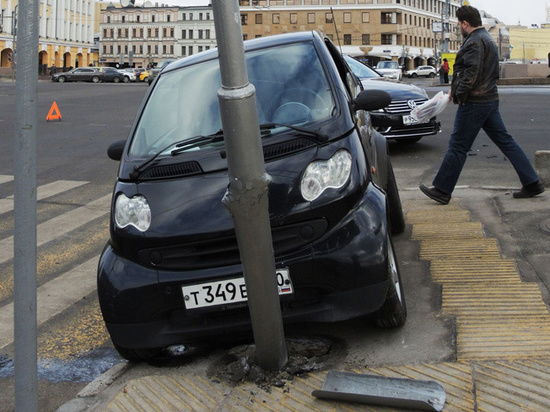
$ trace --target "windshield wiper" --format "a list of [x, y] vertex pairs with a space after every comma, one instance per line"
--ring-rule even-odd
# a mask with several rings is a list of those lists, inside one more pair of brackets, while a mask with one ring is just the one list
[[147, 159], [139, 165], [135, 166], [133, 170], [129, 175], [132, 180], [136, 180], [151, 163], [159, 156], [167, 151], [171, 148], [175, 148], [169, 153], [174, 156], [191, 148], [199, 146], [205, 143], [209, 143], [223, 140], [223, 131], [220, 130], [210, 135], [202, 136], [202, 135], [172, 143], [156, 153]]
[[298, 131], [306, 135], [306, 137], [313, 141], [318, 143], [322, 143], [328, 141], [328, 136], [319, 132], [296, 126], [287, 124], [279, 123], [266, 123], [261, 125], [260, 126], [261, 136], [263, 137], [271, 134], [271, 130], [278, 127], [285, 127], [293, 130]]

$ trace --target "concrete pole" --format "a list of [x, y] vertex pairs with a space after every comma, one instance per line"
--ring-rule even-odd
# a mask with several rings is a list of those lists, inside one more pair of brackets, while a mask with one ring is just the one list
[[218, 92], [219, 103], [226, 147], [229, 177], [228, 189], [222, 202], [232, 214], [246, 283], [249, 307], [256, 348], [256, 357], [260, 368], [268, 370], [278, 370], [287, 363], [287, 354], [275, 270], [268, 206], [268, 187], [271, 177], [266, 174], [259, 127], [254, 86], [249, 83], [245, 60], [239, 9], [237, 0], [214, 0], [212, 4], [218, 45], [222, 87]]
[[28, 412], [37, 411], [37, 300], [36, 263], [37, 252], [36, 221], [36, 163], [38, 62], [39, 0], [28, 0], [19, 2], [17, 40], [16, 94], [15, 121], [15, 147], [14, 154], [15, 168], [14, 231], [14, 320], [15, 368], [15, 411]]

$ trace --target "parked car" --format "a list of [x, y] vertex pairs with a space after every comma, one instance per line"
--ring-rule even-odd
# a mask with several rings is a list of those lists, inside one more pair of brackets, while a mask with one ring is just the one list
[[383, 90], [389, 93], [391, 97], [391, 104], [384, 108], [370, 113], [373, 127], [387, 138], [400, 143], [413, 143], [418, 141], [424, 136], [436, 134], [441, 131], [441, 126], [436, 117], [431, 118], [427, 123], [420, 123], [409, 114], [413, 108], [424, 103], [429, 99], [425, 90], [417, 86], [386, 79], [369, 66], [349, 56], [343, 56], [353, 72], [361, 81], [365, 90]]
[[149, 72], [148, 70], [144, 70], [144, 71], [140, 73], [139, 78], [140, 81], [142, 82], [147, 81]]
[[66, 72], [54, 73], [50, 79], [54, 82], [69, 82], [84, 81], [97, 83], [104, 80], [104, 76], [102, 72], [98, 68], [88, 67], [84, 67], [80, 68], [76, 68]]
[[122, 82], [126, 83], [130, 82], [130, 76], [113, 67], [102, 67], [101, 69], [104, 75], [104, 81], [107, 82], [112, 82], [117, 83]]
[[402, 69], [397, 61], [379, 61], [376, 67], [377, 72], [386, 77], [392, 79], [398, 80], [402, 80]]
[[148, 70], [148, 74], [147, 81], [150, 86], [151, 84], [155, 78], [166, 66], [175, 61], [175, 59], [164, 59], [166, 60], [161, 60], [157, 65], [157, 66]]
[[124, 74], [124, 75], [128, 76], [130, 82], [135, 82], [137, 79], [137, 70], [132, 68], [123, 68], [125, 69], [120, 69], [118, 70]]
[[428, 65], [423, 65], [425, 66], [419, 66], [412, 70], [406, 71], [406, 76], [410, 78], [415, 78], [419, 76], [423, 76], [432, 78], [437, 74], [437, 70], [432, 66]]
[[[385, 138], [371, 127], [369, 113], [390, 103], [389, 94], [378, 90], [363, 90], [360, 81], [350, 72], [335, 44], [317, 32], [298, 32], [244, 41], [248, 78], [255, 88], [265, 167], [271, 179], [269, 187], [269, 207], [276, 269], [284, 323], [343, 320], [369, 314], [379, 327], [398, 327], [405, 323], [406, 307], [401, 279], [391, 235], [404, 230], [403, 214]], [[222, 202], [229, 180], [218, 98], [221, 81], [217, 50], [211, 50], [176, 61], [161, 72], [147, 94], [127, 140], [112, 143], [108, 151], [110, 158], [121, 161], [113, 194], [109, 239], [98, 264], [98, 294], [102, 314], [114, 346], [125, 359], [139, 361], [155, 357], [163, 347], [250, 334], [251, 328], [242, 268], [232, 217]]]

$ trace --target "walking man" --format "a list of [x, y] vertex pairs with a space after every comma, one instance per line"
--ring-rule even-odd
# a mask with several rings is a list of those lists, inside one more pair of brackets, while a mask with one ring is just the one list
[[508, 133], [500, 114], [497, 81], [499, 77], [499, 62], [496, 44], [483, 26], [479, 12], [475, 7], [463, 6], [456, 10], [459, 28], [465, 40], [457, 55], [449, 97], [458, 107], [448, 149], [431, 188], [420, 184], [421, 191], [432, 199], [442, 204], [448, 204], [467, 157], [467, 154], [481, 129], [485, 131], [490, 138], [510, 161], [519, 177], [522, 186], [521, 190], [513, 192], [513, 198], [529, 198], [544, 192], [544, 188], [523, 150]]

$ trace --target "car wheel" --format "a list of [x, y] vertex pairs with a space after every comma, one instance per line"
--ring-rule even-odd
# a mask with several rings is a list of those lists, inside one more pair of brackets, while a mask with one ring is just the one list
[[123, 82], [126, 83], [128, 83], [130, 80], [128, 76], [124, 76]]
[[417, 78], [415, 77], [419, 76], [415, 73], [413, 73], [412, 76], [413, 78]]
[[405, 229], [406, 224], [401, 201], [392, 165], [390, 160], [388, 157], [388, 171], [386, 193], [388, 201], [388, 206], [390, 230], [391, 234], [397, 234], [402, 233]]
[[124, 348], [114, 343], [113, 344], [118, 353], [125, 359], [131, 362], [137, 363], [140, 362], [146, 362], [153, 359], [158, 356], [161, 352], [163, 348], [142, 348], [138, 349]]
[[61, 76], [58, 78], [58, 82], [62, 83], [66, 81], [66, 78], [64, 76]]
[[430, 73], [429, 76], [431, 78], [432, 78], [436, 75], [434, 73]]
[[99, 83], [100, 80], [98, 76], [93, 76], [92, 78], [92, 82], [95, 83]]
[[387, 245], [388, 261], [388, 275], [390, 280], [390, 284], [387, 291], [386, 298], [381, 308], [371, 316], [376, 325], [381, 328], [393, 328], [403, 326], [406, 321], [407, 314], [405, 298], [402, 285], [400, 273], [391, 238], [388, 233]]
[[115, 83], [119, 83], [120, 82], [120, 78], [118, 77], [114, 77], [113, 82]]

